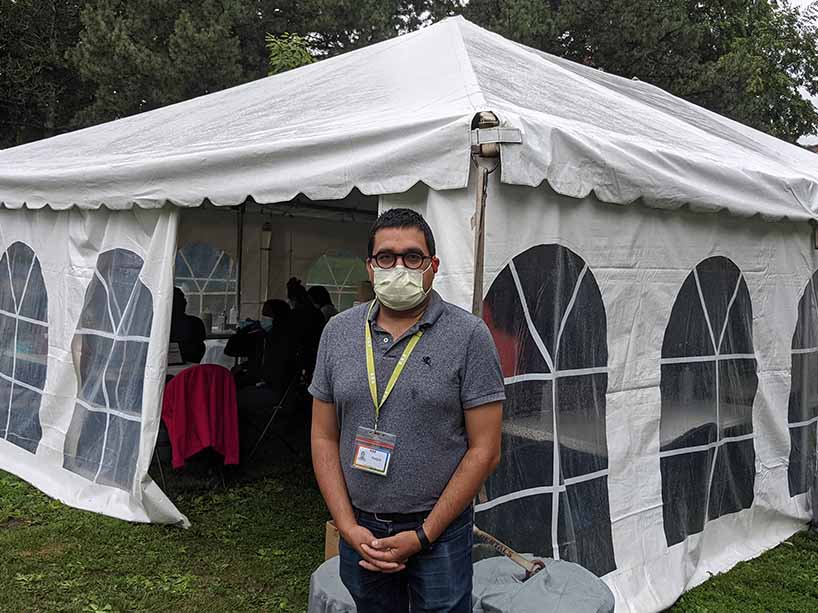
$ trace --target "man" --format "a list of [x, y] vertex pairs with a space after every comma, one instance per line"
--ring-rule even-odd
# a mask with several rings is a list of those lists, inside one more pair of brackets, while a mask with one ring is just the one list
[[198, 317], [186, 314], [187, 300], [181, 288], [175, 287], [173, 293], [172, 312], [170, 338], [170, 342], [175, 342], [179, 344], [182, 359], [188, 363], [199, 363], [204, 356], [206, 349], [205, 341], [206, 337], [206, 332], [204, 324]]
[[504, 386], [496, 350], [484, 322], [444, 300], [431, 288], [439, 265], [431, 229], [420, 215], [407, 209], [393, 209], [381, 214], [370, 232], [367, 266], [377, 299], [334, 316], [324, 330], [310, 392], [313, 396], [312, 451], [314, 468], [321, 491], [341, 535], [341, 578], [356, 602], [358, 613], [378, 612], [471, 611], [472, 565], [472, 499], [499, 462]]

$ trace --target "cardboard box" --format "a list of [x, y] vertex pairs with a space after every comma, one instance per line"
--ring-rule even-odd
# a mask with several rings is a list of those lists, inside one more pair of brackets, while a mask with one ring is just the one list
[[335, 556], [339, 555], [339, 544], [340, 536], [333, 520], [326, 522], [325, 535], [325, 560]]

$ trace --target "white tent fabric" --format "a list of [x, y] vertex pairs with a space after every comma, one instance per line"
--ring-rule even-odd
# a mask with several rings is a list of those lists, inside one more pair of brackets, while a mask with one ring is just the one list
[[0, 468], [22, 477], [46, 493], [70, 505], [133, 521], [188, 524], [186, 520], [147, 474], [158, 432], [170, 320], [174, 252], [178, 212], [171, 208], [153, 211], [51, 211], [0, 211], [0, 457]]
[[[818, 408], [818, 303], [811, 280], [818, 264], [807, 224], [666, 211], [603, 204], [592, 196], [578, 200], [559, 195], [546, 185], [536, 189], [505, 185], [493, 174], [488, 193], [484, 315], [498, 345], [506, 383], [502, 461], [487, 485], [488, 501], [477, 506], [476, 524], [521, 551], [575, 561], [602, 577], [615, 594], [617, 612], [664, 611], [686, 590], [774, 546], [804, 527], [812, 514], [807, 489], [815, 473]], [[472, 270], [470, 216], [473, 209], [474, 189], [439, 193], [420, 186], [404, 194], [382, 197], [381, 208], [410, 207], [422, 213], [437, 232], [441, 267], [435, 285], [445, 298], [470, 309]]]
[[357, 187], [365, 194], [400, 193], [420, 181], [437, 190], [465, 187], [469, 171], [470, 122], [477, 111], [494, 111], [506, 126], [521, 129], [523, 143], [502, 145], [504, 183], [535, 186], [547, 180], [558, 193], [580, 198], [594, 192], [602, 201], [625, 204], [639, 200], [651, 206], [715, 211], [725, 208], [738, 215], [761, 215], [768, 218], [810, 219], [818, 216], [818, 165], [809, 153], [692, 105], [647, 84], [616, 77], [523, 47], [456, 17], [422, 30], [276, 76], [128, 118], [0, 152], [0, 201], [7, 207], [97, 208], [162, 207], [167, 201], [181, 206], [199, 206], [205, 198], [217, 205], [236, 205], [250, 195], [258, 202], [285, 202], [300, 192], [312, 198], [338, 199]]

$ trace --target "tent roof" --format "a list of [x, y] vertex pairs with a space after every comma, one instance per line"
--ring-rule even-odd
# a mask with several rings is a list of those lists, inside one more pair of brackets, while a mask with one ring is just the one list
[[521, 129], [523, 144], [502, 144], [502, 180], [507, 183], [535, 186], [546, 180], [558, 193], [581, 198], [593, 191], [602, 201], [625, 204], [639, 200], [651, 206], [673, 208], [688, 205], [695, 210], [728, 210], [735, 214], [794, 219], [818, 218], [818, 162], [814, 154], [690, 104], [646, 83], [620, 78], [522, 46], [454, 17], [428, 28], [275, 76], [113, 122], [0, 151], [0, 201], [8, 207], [157, 207], [169, 202], [182, 206], [198, 206], [205, 198], [217, 205], [235, 205], [251, 196], [258, 202], [288, 201], [300, 192], [313, 199], [339, 199], [356, 187], [365, 194], [400, 193], [420, 181], [437, 190], [465, 187], [468, 182], [471, 120], [476, 112], [493, 110], [504, 125]]

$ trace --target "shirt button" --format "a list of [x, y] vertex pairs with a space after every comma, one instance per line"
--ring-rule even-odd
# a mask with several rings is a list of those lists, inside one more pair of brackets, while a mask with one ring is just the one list
[[388, 337], [384, 337], [383, 341], [385, 342], [383, 343], [388, 343], [389, 341]]

